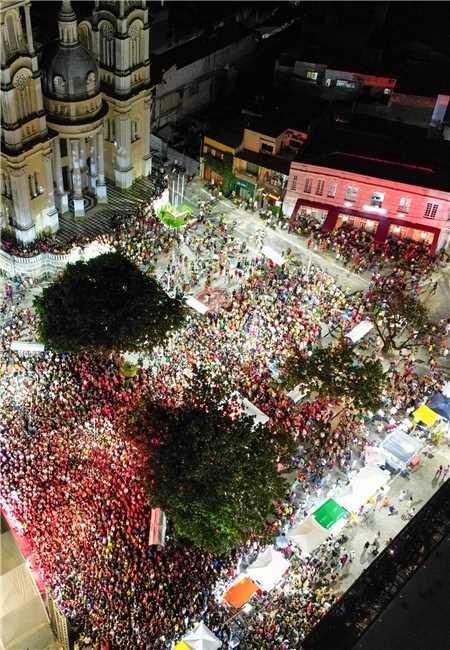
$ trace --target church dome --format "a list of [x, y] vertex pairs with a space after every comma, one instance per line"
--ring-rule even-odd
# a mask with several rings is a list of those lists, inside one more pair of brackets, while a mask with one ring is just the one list
[[47, 97], [64, 100], [81, 100], [90, 98], [98, 94], [100, 87], [99, 72], [97, 64], [93, 57], [81, 44], [77, 44], [70, 47], [60, 45], [48, 55], [48, 63], [44, 63], [44, 92]]

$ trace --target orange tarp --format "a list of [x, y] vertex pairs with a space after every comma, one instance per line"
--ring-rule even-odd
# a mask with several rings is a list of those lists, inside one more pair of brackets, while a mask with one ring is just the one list
[[233, 585], [224, 595], [224, 599], [228, 604], [237, 609], [241, 608], [244, 604], [248, 602], [253, 595], [257, 592], [258, 588], [251, 578], [245, 577]]

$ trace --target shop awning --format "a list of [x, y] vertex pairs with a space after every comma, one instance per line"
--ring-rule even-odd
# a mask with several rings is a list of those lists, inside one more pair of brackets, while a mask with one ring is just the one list
[[434, 425], [439, 416], [435, 411], [427, 406], [428, 405], [423, 404], [413, 412], [413, 416], [415, 420], [421, 422], [427, 426], [430, 427]]
[[339, 521], [339, 520], [348, 515], [348, 511], [333, 499], [327, 499], [313, 514], [314, 519], [325, 529], [329, 529]]
[[231, 606], [236, 609], [239, 609], [249, 601], [258, 590], [256, 585], [250, 577], [244, 577], [233, 584], [224, 594], [224, 600]]

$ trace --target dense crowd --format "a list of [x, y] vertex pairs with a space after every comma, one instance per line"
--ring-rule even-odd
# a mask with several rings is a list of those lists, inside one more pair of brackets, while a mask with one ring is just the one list
[[343, 223], [337, 228], [329, 232], [324, 232], [321, 224], [314, 217], [301, 213], [290, 225], [290, 230], [308, 238], [308, 247], [325, 252], [332, 252], [343, 265], [357, 272], [364, 272], [385, 271], [393, 267], [398, 267], [410, 273], [425, 275], [448, 261], [448, 254], [442, 249], [438, 255], [433, 258], [430, 254], [430, 248], [428, 244], [400, 238], [389, 235], [385, 241], [380, 243], [375, 240], [373, 233], [353, 227], [349, 224]]
[[[344, 421], [336, 417], [341, 405], [327, 398], [293, 403], [276, 381], [279, 368], [294, 349], [311, 352], [327, 330], [352, 327], [362, 318], [356, 297], [338, 286], [332, 277], [312, 266], [308, 270], [295, 263], [281, 268], [248, 251], [222, 223], [218, 230], [204, 224], [181, 233], [163, 228], [146, 206], [124, 220], [117, 220], [114, 232], [98, 239], [125, 253], [140, 265], [154, 270], [157, 259], [165, 260], [159, 277], [169, 290], [189, 290], [221, 280], [230, 293], [221, 310], [189, 316], [185, 326], [145, 359], [136, 377], [126, 379], [121, 372], [122, 358], [47, 353], [29, 358], [10, 352], [12, 339], [33, 337], [33, 313], [20, 305], [21, 294], [8, 289], [2, 314], [0, 370], [1, 440], [0, 468], [2, 503], [33, 550], [36, 566], [75, 630], [87, 641], [105, 640], [117, 648], [166, 648], [201, 616], [225, 642], [232, 631], [228, 613], [213, 597], [214, 586], [227, 581], [236, 574], [237, 554], [221, 559], [176, 541], [169, 532], [165, 548], [150, 547], [147, 543], [151, 505], [145, 493], [145, 453], [128, 436], [129, 416], [145, 396], [170, 404], [181, 402], [194, 370], [205, 369], [211, 382], [225, 385], [230, 395], [237, 390], [270, 417], [269, 427], [288, 429], [297, 442], [295, 487], [277, 507], [278, 520], [271, 525], [274, 536], [282, 532], [334, 468], [346, 469], [366, 444], [364, 424], [360, 416], [348, 413]], [[288, 590], [261, 595], [242, 647], [255, 650], [270, 647], [292, 649], [337, 598], [333, 580], [351, 558], [331, 542], [306, 561], [289, 546], [284, 550], [292, 560]], [[386, 408], [408, 409], [441, 381], [437, 372], [419, 379], [408, 360], [390, 371], [391, 387], [385, 394]], [[248, 558], [258, 550], [258, 542], [250, 540], [238, 553]], [[202, 259], [209, 257], [211, 264], [202, 266]]]

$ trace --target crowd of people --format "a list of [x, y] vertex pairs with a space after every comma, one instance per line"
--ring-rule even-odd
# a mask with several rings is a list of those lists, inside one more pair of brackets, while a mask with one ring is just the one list
[[[274, 536], [285, 530], [334, 468], [346, 470], [367, 444], [365, 421], [360, 414], [347, 412], [345, 419], [337, 417], [342, 405], [324, 397], [294, 403], [277, 382], [278, 371], [295, 348], [308, 353], [318, 345], [324, 332], [336, 328], [350, 329], [363, 318], [358, 296], [338, 286], [331, 276], [313, 266], [307, 269], [295, 262], [279, 268], [235, 238], [232, 228], [222, 223], [215, 228], [205, 222], [181, 232], [162, 227], [148, 206], [140, 206], [135, 213], [115, 220], [114, 231], [97, 239], [120, 251], [151, 272], [156, 270], [168, 290], [186, 292], [221, 280], [229, 295], [219, 311], [188, 315], [185, 325], [145, 358], [135, 378], [126, 378], [121, 371], [124, 358], [50, 353], [30, 357], [11, 352], [11, 340], [34, 337], [34, 317], [30, 308], [22, 308], [20, 290], [5, 292], [0, 345], [0, 430], [2, 446], [0, 457], [2, 505], [32, 549], [36, 569], [52, 591], [59, 606], [86, 644], [109, 643], [111, 648], [166, 648], [200, 617], [226, 642], [231, 635], [230, 613], [214, 598], [215, 585], [229, 581], [236, 574], [237, 558], [259, 550], [258, 541], [251, 540], [229, 557], [216, 557], [174, 539], [169, 531], [164, 549], [148, 546], [150, 507], [145, 489], [145, 452], [129, 436], [130, 416], [145, 397], [172, 405], [182, 401], [194, 371], [204, 369], [211, 383], [225, 385], [230, 396], [237, 390], [267, 415], [274, 432], [287, 429], [297, 442], [295, 486], [277, 506], [277, 517], [270, 529]], [[262, 595], [244, 633], [241, 647], [256, 650], [263, 647], [294, 648], [338, 596], [334, 579], [351, 559], [331, 542], [306, 561], [288, 545], [284, 550], [292, 560], [287, 590]], [[435, 388], [442, 379], [436, 369], [419, 379], [408, 359], [389, 370], [391, 381], [384, 394], [386, 408], [411, 409], [418, 399]]]
[[343, 223], [332, 231], [326, 232], [322, 231], [322, 223], [318, 222], [314, 217], [305, 213], [300, 213], [289, 226], [291, 231], [307, 237], [308, 247], [325, 252], [332, 252], [343, 265], [357, 272], [368, 272], [382, 271], [396, 266], [410, 273], [427, 274], [440, 265], [448, 262], [448, 254], [443, 250], [435, 257], [430, 256], [430, 248], [427, 244], [406, 239], [402, 239], [389, 235], [383, 243], [376, 242], [374, 234], [365, 230], [356, 228], [349, 224]]

